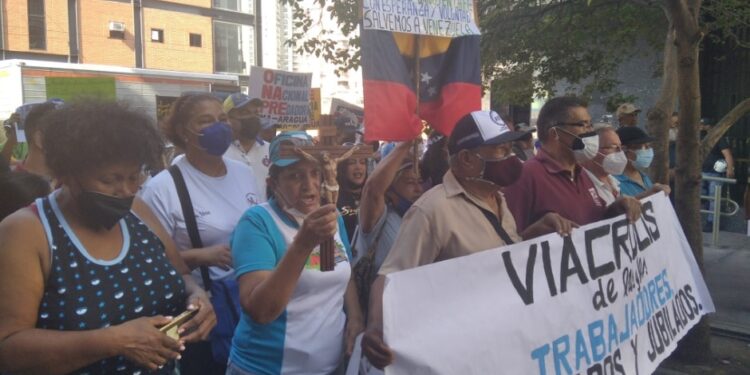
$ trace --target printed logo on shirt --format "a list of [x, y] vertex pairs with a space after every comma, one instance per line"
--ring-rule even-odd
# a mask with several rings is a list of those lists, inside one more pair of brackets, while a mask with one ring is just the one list
[[589, 192], [594, 202], [597, 206], [603, 207], [604, 205], [604, 203], [600, 196], [598, 194], [595, 188], [593, 187], [591, 188], [589, 188]]
[[[311, 270], [320, 270], [320, 246], [317, 246], [312, 252], [308, 258], [304, 268]], [[335, 245], [334, 256], [335, 264], [342, 262], [347, 261], [347, 256], [346, 256], [343, 244], [340, 241], [336, 240], [334, 241]]]
[[207, 216], [211, 214], [212, 213], [208, 210], [203, 210], [199, 208], [195, 208], [194, 213], [196, 218], [199, 218]]
[[262, 160], [262, 163], [265, 167], [269, 167], [271, 163], [271, 161], [268, 155], [265, 155]]
[[246, 198], [249, 204], [250, 203], [252, 205], [256, 205], [260, 203], [257, 196], [253, 193], [251, 192], [246, 194]]
[[356, 207], [345, 206], [340, 209], [342, 216], [354, 216], [358, 215], [359, 211], [360, 210]]

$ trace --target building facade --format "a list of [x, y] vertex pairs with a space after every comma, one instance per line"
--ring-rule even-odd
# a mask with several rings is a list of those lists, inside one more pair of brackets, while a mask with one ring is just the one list
[[22, 59], [117, 66], [121, 67], [207, 73], [227, 73], [245, 76], [256, 62], [254, 0], [0, 0], [0, 59]]

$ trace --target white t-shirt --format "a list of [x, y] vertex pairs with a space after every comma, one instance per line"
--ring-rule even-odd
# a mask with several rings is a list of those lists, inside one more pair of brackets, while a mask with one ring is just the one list
[[247, 153], [236, 139], [225, 152], [224, 157], [244, 163], [252, 168], [256, 178], [256, 186], [258, 187], [260, 196], [260, 202], [264, 202], [267, 200], [266, 193], [266, 179], [271, 162], [269, 155], [269, 143], [258, 139], [251, 149]]
[[613, 203], [619, 195], [619, 187], [620, 183], [613, 175], [607, 175], [611, 185], [615, 190], [614, 192], [604, 183], [595, 176], [592, 172], [585, 168], [583, 170], [587, 173], [600, 197], [604, 200], [605, 204], [608, 206]]
[[[224, 158], [227, 171], [226, 175], [219, 177], [208, 176], [193, 167], [185, 157], [174, 162], [182, 172], [193, 207], [199, 232], [204, 247], [220, 244], [229, 244], [231, 235], [240, 218], [246, 209], [259, 203], [260, 196], [253, 171], [244, 164]], [[140, 193], [141, 198], [147, 203], [175, 242], [180, 252], [192, 248], [174, 181], [168, 170], [164, 170], [151, 179], [144, 187]], [[223, 270], [217, 267], [210, 267], [209, 272], [212, 280], [219, 280], [233, 275], [233, 270]], [[199, 267], [193, 271], [194, 278], [202, 285]]]

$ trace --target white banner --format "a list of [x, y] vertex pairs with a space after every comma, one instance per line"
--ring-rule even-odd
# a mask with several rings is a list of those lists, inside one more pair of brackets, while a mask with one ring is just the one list
[[447, 37], [457, 37], [467, 35], [479, 35], [480, 33], [474, 18], [474, 0], [363, 0], [363, 28], [413, 34]]
[[388, 275], [384, 296], [384, 336], [395, 355], [395, 362], [386, 369], [386, 374], [650, 374], [675, 349], [677, 342], [705, 314], [714, 311], [714, 305], [669, 200], [661, 193], [643, 201], [643, 217], [631, 226], [623, 216], [577, 228], [569, 238], [553, 234], [517, 244]]
[[281, 128], [286, 130], [297, 129], [302, 129], [310, 123], [310, 112], [311, 73], [298, 73], [252, 66], [249, 81], [249, 98], [260, 98], [263, 102], [261, 117], [272, 119]]

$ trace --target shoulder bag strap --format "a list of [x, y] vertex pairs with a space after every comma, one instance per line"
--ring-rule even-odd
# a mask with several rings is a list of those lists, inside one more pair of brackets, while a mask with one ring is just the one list
[[[171, 165], [168, 170], [174, 181], [181, 206], [188, 234], [193, 248], [202, 248], [203, 244], [199, 234], [196, 220], [192, 204], [183, 175], [177, 165]], [[207, 266], [200, 266], [200, 269], [205, 289], [210, 291], [212, 285]]]
[[[467, 197], [464, 197], [479, 209], [484, 215], [494, 228], [499, 236], [504, 241], [506, 245], [514, 244], [515, 243], [504, 229], [502, 226], [500, 221], [496, 215], [488, 210], [480, 206]], [[500, 208], [501, 203], [498, 202]]]

